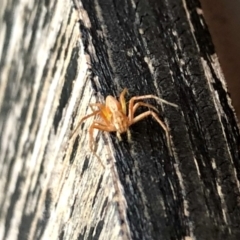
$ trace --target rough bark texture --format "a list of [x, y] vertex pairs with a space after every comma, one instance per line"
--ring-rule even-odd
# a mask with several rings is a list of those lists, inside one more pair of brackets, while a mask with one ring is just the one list
[[[0, 239], [165, 239], [213, 239], [240, 239], [240, 192], [239, 131], [215, 51], [198, 0], [132, 1], [127, 0], [65, 1], [11, 1], [3, 0], [0, 12], [0, 80], [0, 166]], [[129, 91], [129, 96], [153, 94], [177, 104], [178, 108], [150, 101], [159, 110], [159, 114], [169, 129], [174, 155], [170, 157], [164, 132], [152, 118], [147, 118], [131, 127], [131, 143], [123, 134], [123, 141], [119, 142], [115, 135], [96, 131], [94, 135], [98, 154], [106, 166], [105, 170], [88, 148], [90, 119], [83, 124], [78, 137], [70, 138], [71, 133], [81, 117], [90, 112], [89, 103], [103, 102], [107, 95], [117, 96], [126, 86]], [[142, 108], [137, 114], [147, 109]]]

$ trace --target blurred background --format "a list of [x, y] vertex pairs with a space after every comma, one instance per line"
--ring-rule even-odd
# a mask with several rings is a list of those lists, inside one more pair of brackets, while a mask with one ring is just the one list
[[228, 90], [231, 96], [236, 113], [239, 121], [240, 117], [240, 55], [240, 0], [227, 1], [229, 0], [200, 0], [202, 7], [204, 16], [209, 28], [219, 59], [228, 87]]

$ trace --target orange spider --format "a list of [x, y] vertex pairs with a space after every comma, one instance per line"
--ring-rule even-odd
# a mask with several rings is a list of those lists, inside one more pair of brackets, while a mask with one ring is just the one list
[[[99, 103], [89, 104], [93, 112], [91, 114], [87, 115], [82, 118], [73, 132], [71, 137], [76, 133], [83, 121], [90, 117], [94, 116], [98, 117], [99, 121], [93, 121], [89, 129], [90, 143], [90, 149], [99, 160], [102, 165], [104, 166], [98, 155], [96, 154], [93, 136], [93, 130], [96, 129], [109, 132], [117, 132], [118, 139], [121, 139], [120, 134], [127, 132], [128, 136], [130, 136], [129, 127], [139, 121], [151, 115], [160, 125], [166, 133], [167, 140], [170, 153], [172, 154], [170, 144], [170, 138], [168, 130], [166, 126], [163, 121], [161, 121], [156, 113], [158, 110], [153, 106], [141, 101], [136, 103], [134, 102], [138, 100], [149, 99], [155, 99], [164, 103], [176, 107], [177, 105], [168, 102], [156, 96], [152, 95], [135, 96], [130, 99], [128, 107], [128, 116], [127, 113], [127, 108], [126, 104], [125, 95], [127, 92], [126, 88], [120, 93], [119, 101], [109, 94], [106, 98], [106, 103], [104, 104]], [[144, 106], [150, 109], [134, 117], [134, 114], [140, 106]], [[93, 106], [98, 107], [98, 111], [93, 109]]]

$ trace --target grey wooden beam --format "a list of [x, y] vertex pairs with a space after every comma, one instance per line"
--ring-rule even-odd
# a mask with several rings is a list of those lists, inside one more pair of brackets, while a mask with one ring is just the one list
[[[0, 239], [169, 239], [240, 239], [239, 222], [239, 129], [215, 51], [198, 1], [178, 1], [174, 0], [160, 1], [113, 1], [109, 0], [62, 2], [8, 2], [4, 0], [0, 17], [0, 51], [1, 55], [0, 68], [0, 187], [2, 191], [0, 198]], [[101, 164], [90, 150], [88, 130], [93, 119], [85, 120], [76, 136], [70, 137], [81, 118], [90, 112], [89, 103], [102, 102], [109, 95], [116, 97], [126, 87], [129, 92], [127, 99], [137, 95], [153, 94], [178, 105], [178, 109], [153, 100], [148, 102], [155, 106], [169, 130], [173, 157], [169, 153], [166, 136], [162, 128], [150, 117], [131, 126], [131, 143], [124, 134], [120, 142], [115, 134], [98, 131], [94, 132], [97, 153], [106, 167]], [[148, 110], [142, 107], [136, 114]]]

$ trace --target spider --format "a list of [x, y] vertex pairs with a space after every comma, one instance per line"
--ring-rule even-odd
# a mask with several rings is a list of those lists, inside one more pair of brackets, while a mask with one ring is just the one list
[[[136, 103], [134, 102], [138, 100], [149, 99], [155, 99], [171, 106], [178, 107], [177, 105], [168, 102], [158, 97], [153, 95], [149, 95], [135, 96], [130, 99], [128, 106], [128, 115], [127, 112], [127, 106], [125, 96], [127, 92], [127, 87], [120, 93], [119, 101], [109, 94], [106, 98], [106, 104], [99, 103], [89, 104], [93, 112], [90, 114], [83, 117], [78, 124], [70, 137], [72, 138], [78, 130], [81, 125], [83, 121], [93, 116], [97, 116], [98, 120], [93, 122], [89, 128], [90, 148], [93, 153], [99, 160], [102, 166], [105, 167], [97, 154], [96, 154], [94, 141], [93, 136], [93, 130], [96, 129], [103, 131], [112, 132], [116, 132], [118, 137], [121, 141], [121, 134], [127, 132], [129, 138], [130, 136], [129, 127], [134, 124], [143, 119], [151, 115], [159, 124], [165, 132], [170, 153], [172, 155], [170, 143], [170, 138], [168, 130], [166, 126], [163, 121], [161, 121], [157, 114], [158, 110], [153, 106], [147, 103], [141, 101]], [[135, 112], [141, 106], [147, 107], [150, 109], [142, 113], [137, 116], [134, 116]], [[94, 110], [94, 106], [98, 108], [97, 110]]]

